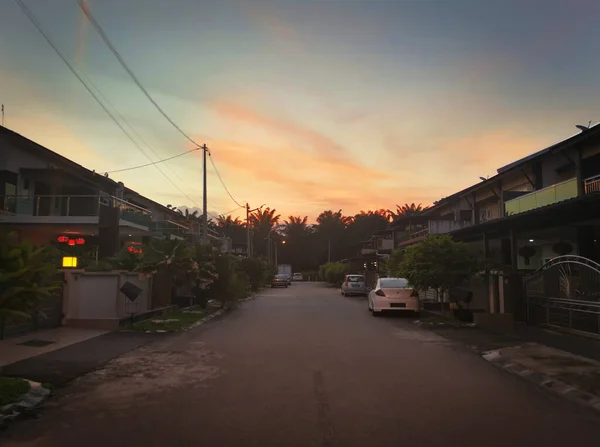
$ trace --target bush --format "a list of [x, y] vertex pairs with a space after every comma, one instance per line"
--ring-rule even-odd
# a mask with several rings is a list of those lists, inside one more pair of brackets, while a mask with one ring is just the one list
[[238, 264], [238, 273], [244, 274], [248, 280], [253, 291], [255, 291], [266, 285], [276, 273], [276, 269], [262, 259], [248, 258], [240, 258]]
[[56, 297], [55, 292], [60, 289], [60, 283], [55, 280], [58, 271], [56, 267], [55, 253], [48, 247], [37, 247], [27, 240], [19, 241], [17, 233], [13, 232], [0, 235], [0, 327], [5, 317], [15, 320], [20, 318], [29, 319], [32, 312], [36, 311], [41, 300], [47, 298]]
[[319, 273], [320, 278], [325, 281], [335, 286], [339, 286], [341, 285], [348, 270], [346, 264], [338, 262], [332, 262], [320, 266]]
[[214, 264], [218, 277], [210, 287], [209, 291], [209, 295], [220, 302], [223, 306], [228, 307], [234, 306], [238, 301], [247, 297], [249, 291], [250, 285], [245, 273], [239, 270], [239, 265], [240, 260], [230, 255], [221, 253], [215, 253], [214, 258]]

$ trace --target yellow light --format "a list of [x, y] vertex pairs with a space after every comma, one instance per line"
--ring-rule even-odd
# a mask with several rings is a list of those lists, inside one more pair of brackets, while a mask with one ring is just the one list
[[78, 264], [78, 258], [76, 257], [63, 257], [62, 260], [62, 267], [67, 268], [76, 268]]
[[286, 242], [286, 240], [284, 240], [283, 239], [282, 244], [285, 244]]

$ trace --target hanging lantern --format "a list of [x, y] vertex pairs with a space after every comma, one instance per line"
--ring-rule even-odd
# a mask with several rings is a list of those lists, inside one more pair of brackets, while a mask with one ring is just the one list
[[61, 243], [67, 243], [69, 240], [70, 239], [66, 236], [58, 236], [57, 239], [58, 242]]
[[71, 246], [75, 246], [76, 244], [74, 239], [69, 239], [68, 241], [68, 245]]
[[78, 239], [75, 239], [76, 244], [79, 245], [84, 245], [85, 243], [85, 239], [81, 238], [76, 238]]

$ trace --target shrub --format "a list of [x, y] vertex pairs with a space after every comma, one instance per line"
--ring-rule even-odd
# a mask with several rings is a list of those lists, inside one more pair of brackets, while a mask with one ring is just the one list
[[37, 247], [27, 240], [19, 241], [18, 236], [15, 232], [0, 235], [0, 326], [5, 317], [13, 319], [30, 318], [32, 312], [36, 311], [41, 299], [53, 297], [55, 292], [60, 288], [60, 283], [55, 280], [58, 271], [56, 265], [55, 253], [49, 247]]
[[320, 278], [325, 281], [335, 286], [341, 285], [348, 270], [346, 264], [338, 262], [332, 262], [320, 266], [319, 273]]
[[238, 263], [238, 272], [245, 275], [249, 282], [252, 290], [257, 290], [266, 285], [266, 284], [276, 272], [273, 267], [263, 260], [262, 259], [248, 258], [241, 258]]

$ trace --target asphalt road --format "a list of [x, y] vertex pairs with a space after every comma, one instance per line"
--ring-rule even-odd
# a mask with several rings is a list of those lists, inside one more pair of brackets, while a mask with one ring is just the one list
[[148, 345], [110, 362], [106, 367], [75, 382], [59, 394], [38, 420], [16, 425], [2, 444], [9, 446], [213, 446], [327, 446], [417, 446], [422, 447], [458, 445], [492, 447], [596, 445], [600, 436], [600, 418], [588, 411], [544, 393], [523, 380], [495, 368], [470, 351], [413, 324], [411, 318], [371, 317], [364, 299], [343, 297], [335, 290], [307, 283], [268, 291], [227, 316], [186, 333]]

